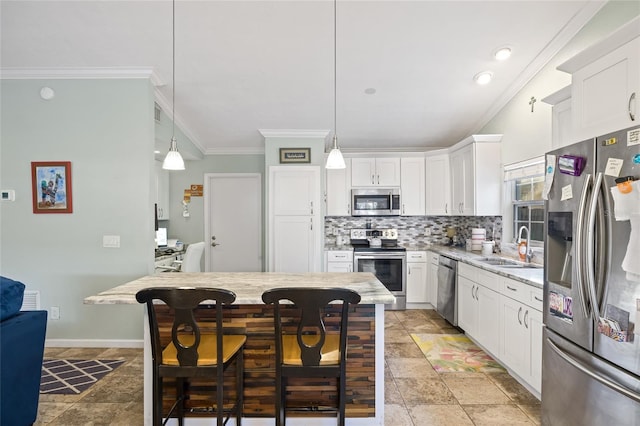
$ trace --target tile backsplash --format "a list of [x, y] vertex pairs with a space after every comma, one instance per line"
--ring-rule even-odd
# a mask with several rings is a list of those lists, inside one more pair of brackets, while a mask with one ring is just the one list
[[[502, 233], [502, 216], [398, 216], [390, 217], [380, 216], [367, 218], [363, 217], [342, 216], [338, 217], [325, 217], [325, 238], [326, 244], [335, 244], [337, 235], [342, 235], [348, 243], [349, 233], [352, 228], [365, 228], [367, 221], [371, 220], [371, 228], [375, 229], [394, 228], [398, 229], [398, 243], [402, 245], [447, 244], [446, 232], [448, 227], [454, 227], [457, 234], [464, 240], [471, 238], [471, 228], [482, 228], [486, 229], [487, 240], [493, 238], [496, 242], [496, 249], [499, 253]], [[427, 237], [427, 229], [431, 231]]]

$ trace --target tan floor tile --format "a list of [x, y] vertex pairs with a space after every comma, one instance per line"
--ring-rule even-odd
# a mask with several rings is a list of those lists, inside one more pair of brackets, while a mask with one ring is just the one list
[[534, 405], [539, 404], [540, 401], [515, 379], [506, 372], [501, 373], [487, 373], [487, 377], [493, 381], [514, 403], [521, 405]]
[[385, 404], [385, 408], [384, 421], [385, 425], [402, 426], [414, 426], [408, 411], [403, 405], [397, 404]]
[[100, 359], [111, 359], [132, 358], [139, 357], [143, 356], [143, 348], [107, 348], [100, 354]]
[[411, 343], [401, 343], [385, 342], [385, 357], [394, 358], [425, 358], [422, 352], [416, 344], [412, 341]]
[[99, 359], [101, 354], [105, 352], [105, 348], [68, 348], [68, 349], [57, 354], [56, 358], [77, 359]]
[[385, 343], [413, 343], [413, 339], [411, 337], [404, 328], [395, 328], [391, 329], [385, 329]]
[[401, 395], [393, 378], [385, 381], [385, 404], [404, 404], [404, 401]]
[[143, 403], [143, 380], [142, 376], [121, 376], [111, 374], [101, 380], [87, 391], [84, 396], [79, 402], [84, 404], [89, 403], [129, 403], [135, 401]]
[[119, 411], [113, 420], [111, 421], [110, 426], [119, 426], [144, 425], [144, 411], [143, 406], [141, 402], [132, 402], [119, 410]]
[[418, 358], [392, 358], [388, 357], [386, 361], [391, 374], [396, 378], [429, 377], [433, 378], [438, 377], [438, 373], [433, 368], [431, 364], [424, 357]]
[[443, 426], [473, 426], [473, 423], [464, 410], [458, 405], [417, 405], [408, 407], [409, 414], [416, 425]]
[[456, 404], [457, 402], [453, 394], [440, 378], [421, 378], [417, 379], [413, 378], [396, 378], [395, 380], [399, 391], [407, 405], [428, 404]]
[[38, 412], [36, 421], [34, 424], [34, 426], [46, 425], [51, 423], [66, 410], [70, 407], [70, 404], [66, 402], [49, 402], [40, 400], [38, 407]]
[[462, 407], [472, 420], [476, 426], [496, 426], [503, 425], [507, 426], [518, 425], [531, 425], [533, 424], [524, 412], [514, 405], [463, 405]]
[[78, 402], [73, 405], [56, 418], [53, 424], [66, 426], [103, 425], [111, 424], [111, 422], [122, 408], [123, 404], [113, 403], [82, 403]]
[[541, 424], [541, 405], [540, 403], [531, 405], [522, 404], [518, 404], [518, 406], [529, 418], [534, 424], [539, 425]]
[[460, 378], [444, 374], [441, 377], [454, 395], [458, 402], [463, 405], [468, 404], [507, 404], [511, 402], [507, 396], [490, 380], [486, 376], [482, 377], [472, 377]]

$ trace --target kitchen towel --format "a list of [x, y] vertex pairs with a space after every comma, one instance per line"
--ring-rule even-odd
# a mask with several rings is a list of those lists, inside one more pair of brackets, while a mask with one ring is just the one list
[[640, 213], [635, 214], [631, 214], [629, 218], [631, 227], [631, 231], [629, 237], [629, 241], [625, 256], [622, 262], [622, 269], [626, 272], [626, 276], [629, 281], [640, 282], [640, 262], [637, 261], [640, 259]]
[[632, 191], [624, 195], [616, 186], [611, 187], [610, 189], [614, 203], [614, 213], [616, 221], [620, 221], [629, 220], [630, 215], [640, 213], [640, 181], [635, 181], [631, 183]]

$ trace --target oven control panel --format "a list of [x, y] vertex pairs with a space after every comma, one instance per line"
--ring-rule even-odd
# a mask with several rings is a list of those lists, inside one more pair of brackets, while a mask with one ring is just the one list
[[391, 229], [351, 229], [350, 234], [350, 240], [367, 240], [371, 238], [379, 238], [385, 240], [398, 240], [398, 234], [397, 229], [389, 228]]

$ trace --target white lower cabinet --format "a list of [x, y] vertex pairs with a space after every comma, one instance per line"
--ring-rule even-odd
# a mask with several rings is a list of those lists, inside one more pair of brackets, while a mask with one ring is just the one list
[[542, 300], [542, 290], [530, 287], [525, 284], [503, 277], [502, 285], [504, 290], [500, 300], [501, 329], [500, 334], [500, 351], [499, 358], [514, 372], [539, 393], [541, 389], [542, 341], [542, 313], [538, 306], [538, 300]]
[[542, 289], [489, 272], [483, 269], [459, 262], [458, 267], [458, 325], [470, 337], [533, 389], [539, 393], [541, 389], [542, 345]]
[[493, 289], [498, 287], [498, 276], [468, 265], [459, 265], [461, 272], [458, 276], [458, 326], [487, 350], [494, 354], [498, 353], [500, 347], [499, 342], [500, 318], [498, 314], [500, 303], [500, 294]]
[[411, 304], [423, 304], [428, 303], [427, 270], [427, 253], [424, 251], [407, 251], [407, 271], [406, 294], [406, 301], [409, 308]]
[[337, 251], [330, 251], [326, 252], [326, 271], [329, 272], [347, 272], [345, 273], [353, 272], [353, 251], [347, 250], [341, 250]]
[[427, 264], [427, 300], [435, 310], [437, 302], [438, 280], [438, 272], [439, 254], [437, 253], [428, 251], [427, 254], [428, 261]]

